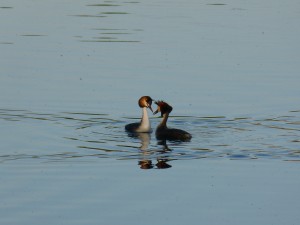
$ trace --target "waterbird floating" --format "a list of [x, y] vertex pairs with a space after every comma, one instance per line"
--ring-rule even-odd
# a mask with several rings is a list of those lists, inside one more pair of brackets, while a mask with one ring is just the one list
[[147, 107], [148, 108], [153, 112], [151, 105], [152, 105], [152, 98], [149, 96], [143, 96], [139, 99], [138, 104], [141, 109], [142, 107], [142, 117], [140, 122], [138, 123], [134, 123], [128, 124], [125, 126], [125, 130], [129, 132], [138, 133], [148, 133], [152, 132], [151, 126], [148, 115], [147, 111]]
[[160, 140], [171, 140], [188, 141], [192, 138], [191, 134], [185, 131], [180, 129], [170, 128], [167, 127], [167, 122], [169, 115], [173, 109], [169, 104], [163, 101], [155, 101], [155, 103], [158, 107], [154, 114], [161, 112], [162, 121], [160, 123], [157, 127], [156, 130], [156, 138]]

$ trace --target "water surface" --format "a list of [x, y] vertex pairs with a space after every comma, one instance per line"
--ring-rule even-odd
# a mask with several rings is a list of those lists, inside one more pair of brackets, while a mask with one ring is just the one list
[[[299, 220], [299, 195], [300, 185], [299, 168], [300, 152], [299, 65], [300, 57], [299, 2], [294, 0], [282, 1], [184, 1], [138, 1], [46, 0], [42, 1], [26, 0], [5, 0], [0, 3], [0, 132], [0, 220], [1, 224], [172, 224], [238, 224], [296, 224]], [[194, 136], [190, 142], [158, 142], [153, 134], [130, 135], [124, 131], [125, 124], [140, 120], [141, 111], [137, 105], [137, 99], [143, 95], [148, 95], [157, 100], [164, 100], [173, 106], [169, 126], [186, 130]], [[154, 130], [161, 118], [151, 116], [152, 126]]]
[[[299, 147], [300, 135], [300, 111], [288, 111], [285, 115], [262, 118], [226, 118], [225, 116], [213, 117], [172, 116], [169, 120], [169, 126], [187, 130], [193, 134], [193, 139], [189, 142], [163, 141], [156, 140], [154, 133], [130, 134], [124, 131], [124, 127], [127, 123], [139, 121], [138, 118], [121, 117], [117, 118], [107, 114], [101, 114], [94, 112], [79, 112], [39, 113], [26, 110], [16, 110], [0, 109], [0, 118], [3, 124], [2, 137], [7, 136], [5, 149], [2, 150], [1, 160], [34, 159], [42, 161], [69, 160], [100, 158], [111, 158], [124, 160], [149, 161], [166, 161], [208, 158], [249, 159], [262, 159], [292, 161], [300, 161], [300, 151]], [[160, 117], [151, 117], [153, 129], [161, 121]], [[23, 148], [30, 142], [29, 149]], [[18, 136], [18, 142], [11, 141]], [[63, 152], [58, 146], [63, 145]]]

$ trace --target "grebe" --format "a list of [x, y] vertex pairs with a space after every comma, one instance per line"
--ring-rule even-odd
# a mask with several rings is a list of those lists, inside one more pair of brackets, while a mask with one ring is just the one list
[[143, 96], [139, 99], [138, 103], [139, 105], [142, 109], [142, 117], [140, 123], [134, 123], [128, 124], [125, 126], [125, 130], [129, 132], [137, 132], [137, 133], [141, 132], [145, 132], [147, 133], [152, 132], [151, 126], [149, 120], [147, 109], [148, 108], [153, 112], [152, 108], [151, 107], [153, 99], [149, 96]]
[[173, 108], [170, 105], [163, 101], [156, 101], [155, 104], [157, 104], [158, 108], [157, 109], [154, 113], [155, 114], [159, 112], [161, 112], [161, 115], [163, 118], [159, 125], [157, 126], [156, 133], [156, 138], [160, 140], [172, 140], [189, 141], [192, 137], [193, 136], [189, 133], [183, 130], [170, 128], [167, 127], [167, 122], [169, 115], [171, 112]]

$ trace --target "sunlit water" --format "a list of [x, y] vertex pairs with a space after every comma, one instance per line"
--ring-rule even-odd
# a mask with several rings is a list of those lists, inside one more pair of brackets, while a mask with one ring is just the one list
[[[300, 170], [300, 110], [299, 106], [300, 92], [300, 58], [299, 1], [200, 1], [196, 0], [180, 1], [155, 1], [47, 0], [2, 0], [0, 4], [0, 140], [0, 224], [142, 224], [245, 224], [277, 224], [297, 224], [300, 219], [299, 210]], [[139, 121], [141, 113], [136, 100], [143, 95], [149, 95], [156, 100], [164, 100], [174, 107], [168, 122], [169, 127], [183, 129], [194, 135], [190, 142], [163, 142], [156, 140], [155, 133], [132, 135], [125, 132], [124, 127], [127, 123]], [[150, 119], [154, 131], [161, 118], [152, 115]]]

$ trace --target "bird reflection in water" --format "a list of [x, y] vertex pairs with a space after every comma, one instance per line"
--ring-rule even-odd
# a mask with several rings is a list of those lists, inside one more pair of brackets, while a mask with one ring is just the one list
[[[168, 163], [169, 159], [167, 159], [165, 155], [163, 158], [159, 157], [156, 158], [157, 162], [155, 165], [153, 163], [151, 159], [149, 159], [154, 153], [153, 151], [149, 151], [148, 147], [150, 143], [151, 137], [149, 133], [133, 133], [135, 134], [130, 134], [131, 137], [137, 138], [141, 141], [141, 145], [139, 148], [141, 151], [141, 160], [139, 160], [138, 165], [139, 165], [141, 169], [153, 169], [151, 168], [164, 169], [171, 168], [172, 166]], [[166, 142], [162, 143], [164, 141], [161, 141], [157, 144], [162, 145], [163, 145], [163, 149], [161, 150], [155, 151], [155, 152], [160, 154], [164, 154], [167, 152], [171, 151], [166, 144]]]
[[[161, 169], [165, 169], [173, 167], [167, 163], [169, 160], [170, 159], [166, 159], [166, 155], [164, 158], [157, 159], [157, 165], [156, 163], [157, 168]], [[166, 142], [166, 140], [159, 140], [157, 144], [163, 146], [163, 149], [159, 151], [161, 154], [165, 154], [172, 151], [168, 146]]]

